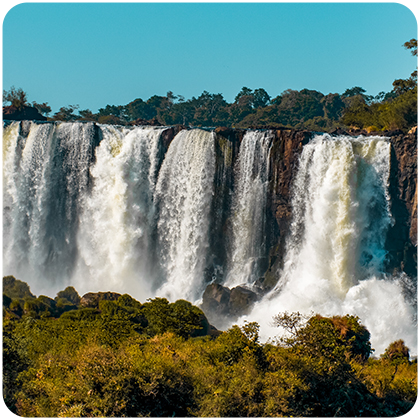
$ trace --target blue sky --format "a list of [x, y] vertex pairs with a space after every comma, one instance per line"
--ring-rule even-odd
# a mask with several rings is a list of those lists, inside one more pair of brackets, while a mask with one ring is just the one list
[[263, 87], [273, 98], [287, 89], [313, 89], [325, 93], [343, 93], [348, 87], [361, 86], [374, 96], [381, 91], [390, 91], [395, 78], [407, 78], [416, 67], [418, 61], [401, 45], [412, 38], [417, 38], [417, 24], [413, 13], [405, 6], [393, 3], [126, 3], [26, 3], [12, 7], [3, 20], [3, 89], [8, 89], [13, 85], [26, 91], [30, 101], [48, 102], [55, 113], [62, 105], [77, 104], [83, 109], [89, 108], [94, 112], [108, 104], [123, 105], [139, 97], [146, 100], [154, 94], [163, 95], [171, 91], [188, 99], [203, 92], [222, 93], [227, 102], [231, 102], [244, 85], [252, 89]]

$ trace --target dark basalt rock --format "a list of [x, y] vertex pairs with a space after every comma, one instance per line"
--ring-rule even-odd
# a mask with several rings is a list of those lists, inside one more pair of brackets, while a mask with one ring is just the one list
[[404, 271], [411, 276], [417, 277], [417, 225], [418, 221], [417, 216], [417, 131], [416, 129], [405, 135], [401, 134], [391, 137], [391, 160], [389, 193], [391, 200], [391, 212], [394, 219], [394, 224], [389, 231], [386, 240], [386, 248], [388, 252], [388, 256], [387, 271], [392, 272]]
[[207, 286], [203, 295], [203, 302], [201, 306], [204, 313], [217, 313], [221, 315], [229, 315], [229, 303], [231, 291], [230, 289], [221, 285], [216, 283], [212, 283]]
[[229, 304], [229, 313], [232, 315], [241, 315], [246, 314], [249, 312], [253, 305], [258, 299], [257, 294], [251, 290], [240, 286], [231, 289]]
[[253, 291], [242, 286], [238, 286], [231, 289], [220, 284], [214, 283], [208, 285], [203, 295], [203, 301], [201, 307], [209, 318], [211, 322], [216, 322], [225, 317], [237, 317], [249, 313], [253, 305], [258, 299], [258, 295]]

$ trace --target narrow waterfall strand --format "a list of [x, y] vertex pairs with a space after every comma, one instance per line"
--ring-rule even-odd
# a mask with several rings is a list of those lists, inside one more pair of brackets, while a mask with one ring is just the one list
[[230, 259], [225, 286], [232, 287], [242, 284], [250, 286], [256, 281], [261, 274], [258, 265], [260, 258], [266, 255], [265, 227], [268, 177], [269, 173], [269, 154], [273, 137], [271, 132], [253, 131], [247, 131], [241, 143], [238, 160], [235, 170], [235, 192], [232, 211], [232, 246], [230, 252]]
[[207, 260], [209, 244], [209, 231], [211, 203], [214, 192], [215, 160], [215, 144], [214, 133], [196, 129], [180, 132], [171, 143], [160, 171], [156, 189], [156, 201], [159, 208], [159, 216], [157, 225], [160, 263], [164, 271], [164, 282], [156, 294], [165, 296], [172, 300], [182, 298], [194, 301], [200, 298], [204, 289], [203, 278]]

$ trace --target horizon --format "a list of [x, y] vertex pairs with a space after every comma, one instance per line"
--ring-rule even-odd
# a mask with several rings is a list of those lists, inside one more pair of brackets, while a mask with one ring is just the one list
[[89, 109], [94, 113], [108, 105], [125, 105], [137, 98], [145, 100], [154, 95], [164, 96], [170, 91], [187, 99], [200, 96], [202, 92], [221, 93], [226, 101], [231, 103], [243, 86], [253, 89], [264, 88], [273, 99], [288, 89], [296, 90], [309, 89], [324, 93], [342, 93], [349, 88], [360, 86], [370, 95], [391, 91], [394, 79], [408, 78], [417, 66], [417, 58], [402, 46], [405, 42], [418, 37], [415, 15], [404, 5], [393, 3], [191, 3], [23, 3], [10, 9], [3, 20], [3, 89], [21, 88], [27, 93], [29, 102], [48, 102], [54, 114], [61, 107], [78, 104], [80, 110]]

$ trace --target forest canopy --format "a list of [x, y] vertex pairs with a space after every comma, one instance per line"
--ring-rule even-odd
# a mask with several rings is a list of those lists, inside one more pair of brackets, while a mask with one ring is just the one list
[[210, 326], [203, 312], [189, 302], [181, 300], [171, 303], [160, 297], [141, 303], [128, 295], [109, 292], [89, 293], [81, 297], [72, 286], [60, 291], [55, 298], [33, 295], [28, 285], [8, 275], [3, 280], [3, 393], [6, 404], [12, 412], [25, 417], [241, 417], [322, 416], [326, 417], [397, 416], [407, 413], [413, 406], [417, 395], [417, 360], [411, 360], [409, 350], [401, 339], [391, 344], [379, 358], [373, 358], [369, 332], [359, 318], [351, 315], [328, 317], [295, 313], [280, 313], [271, 321], [281, 329], [277, 339], [267, 343], [260, 343], [258, 323], [246, 322], [243, 326], [234, 325], [226, 331], [219, 331]]

